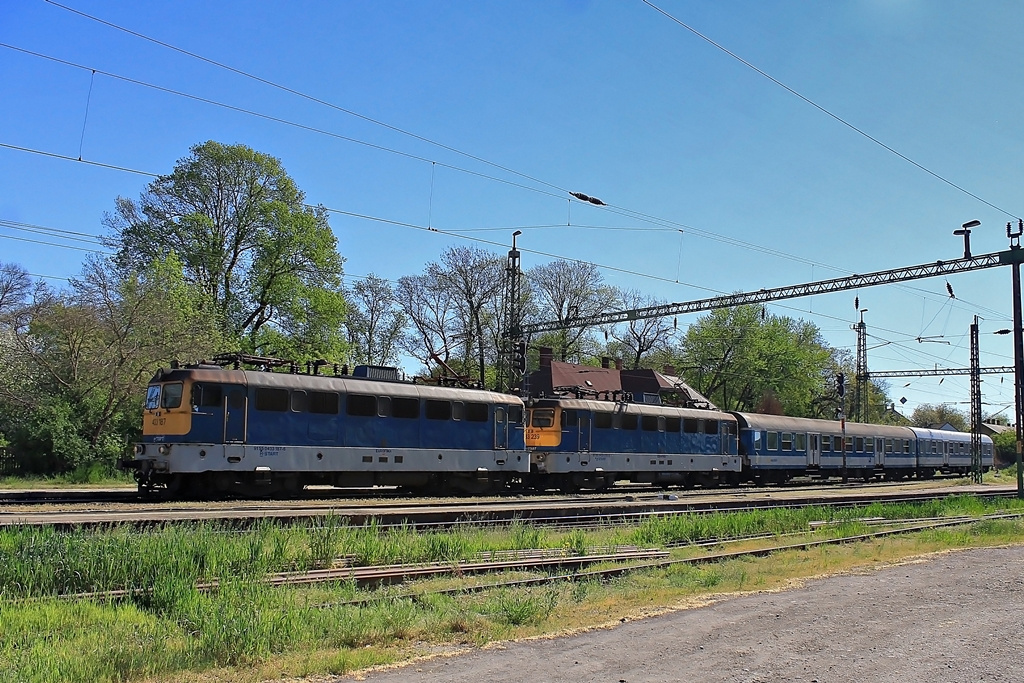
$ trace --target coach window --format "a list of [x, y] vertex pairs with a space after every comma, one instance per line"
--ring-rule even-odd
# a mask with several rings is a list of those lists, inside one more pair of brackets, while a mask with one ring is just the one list
[[337, 393], [331, 392], [309, 392], [309, 412], [316, 414], [338, 414], [339, 410], [339, 397]]
[[181, 404], [183, 389], [183, 383], [170, 383], [164, 385], [161, 406], [164, 408], [178, 408]]
[[608, 429], [612, 428], [612, 417], [611, 413], [603, 412], [594, 412], [593, 426], [598, 429]]
[[286, 389], [274, 388], [257, 388], [255, 391], [255, 406], [257, 410], [264, 411], [284, 412], [288, 410], [289, 404], [289, 393]]
[[663, 429], [659, 430], [659, 416], [645, 415], [641, 419], [641, 428], [645, 431], [663, 431]]
[[865, 446], [863, 437], [856, 437], [855, 442], [855, 452], [864, 452], [864, 446]]
[[683, 425], [683, 429], [685, 433], [698, 433], [702, 431], [701, 427], [700, 420], [691, 418], [684, 418]]
[[889, 454], [893, 452], [893, 441], [890, 437], [885, 440], [885, 453]]
[[767, 434], [767, 442], [766, 446], [767, 450], [773, 451], [778, 450], [779, 444], [779, 433], [774, 431], [768, 431]]
[[755, 452], [761, 448], [762, 440], [762, 431], [753, 431], [753, 448]]
[[903, 440], [903, 449], [905, 454], [910, 454], [911, 452], [911, 444], [910, 440]]
[[364, 416], [369, 417], [376, 416], [377, 412], [377, 397], [368, 395], [348, 394], [346, 410], [348, 415], [355, 416]]
[[392, 398], [392, 416], [397, 418], [410, 419], [417, 419], [419, 416], [419, 399], [415, 398], [399, 397]]
[[797, 433], [795, 436], [795, 447], [796, 451], [801, 452], [806, 451], [806, 434], [802, 433]]
[[792, 433], [782, 433], [781, 438], [781, 444], [782, 450], [787, 451], [791, 451], [793, 448], [793, 437]]
[[621, 428], [625, 430], [636, 430], [639, 423], [639, 416], [635, 414], [623, 413], [621, 416]]
[[821, 452], [831, 452], [832, 448], [832, 443], [830, 435], [822, 435], [822, 441]]
[[680, 432], [681, 428], [681, 419], [677, 417], [666, 417], [665, 422], [665, 431], [668, 432], [676, 433]]
[[308, 405], [308, 397], [305, 391], [298, 390], [292, 392], [290, 402], [292, 412], [306, 412]]
[[845, 448], [846, 452], [854, 452], [854, 436], [846, 436], [846, 444]]
[[[870, 437], [866, 438], [866, 449], [868, 453], [874, 453], [875, 449], [875, 439]], [[879, 442], [880, 444], [880, 439]]]
[[391, 417], [392, 399], [388, 396], [377, 397], [377, 413], [378, 417]]
[[451, 402], [439, 400], [425, 400], [425, 418], [432, 420], [447, 420], [451, 418], [452, 412], [452, 407]]

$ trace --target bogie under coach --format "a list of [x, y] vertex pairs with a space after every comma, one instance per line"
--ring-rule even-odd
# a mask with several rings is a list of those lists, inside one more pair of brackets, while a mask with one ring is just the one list
[[431, 493], [454, 492], [478, 493], [517, 484], [529, 471], [529, 458], [524, 445], [522, 419], [525, 405], [518, 397], [481, 390], [425, 385], [399, 381], [397, 369], [359, 366], [350, 375], [336, 376], [228, 369], [211, 364], [160, 370], [148, 386], [142, 439], [126, 466], [133, 469], [141, 490], [162, 490], [178, 496], [266, 495], [299, 491], [305, 485], [322, 484], [346, 487], [399, 486]]

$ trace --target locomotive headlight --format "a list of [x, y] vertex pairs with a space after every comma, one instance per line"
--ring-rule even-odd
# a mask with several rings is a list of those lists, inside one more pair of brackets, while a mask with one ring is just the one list
[[161, 455], [166, 455], [168, 454], [170, 450], [170, 446], [164, 445], [160, 445], [162, 446], [159, 446], [158, 450]]
[[144, 455], [145, 451], [145, 444], [137, 443], [139, 444], [135, 444], [134, 450], [137, 455]]

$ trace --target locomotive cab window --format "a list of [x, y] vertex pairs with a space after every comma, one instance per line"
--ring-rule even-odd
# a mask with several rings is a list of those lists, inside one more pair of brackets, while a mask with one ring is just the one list
[[283, 412], [288, 410], [289, 406], [289, 393], [287, 389], [273, 388], [257, 388], [255, 391], [255, 404], [256, 410]]
[[553, 426], [554, 422], [554, 409], [535, 409], [532, 411], [531, 422], [531, 426], [537, 428], [548, 428]]
[[512, 405], [507, 407], [508, 415], [508, 422], [518, 424], [523, 423], [523, 408], [519, 405]]
[[183, 389], [183, 383], [170, 383], [163, 386], [161, 405], [164, 408], [178, 408], [181, 404]]
[[150, 385], [147, 390], [146, 404], [145, 406], [147, 410], [154, 410], [158, 408], [160, 403], [161, 388], [160, 385]]
[[223, 390], [221, 385], [195, 383], [192, 388], [192, 405], [198, 407], [220, 407], [223, 403]]

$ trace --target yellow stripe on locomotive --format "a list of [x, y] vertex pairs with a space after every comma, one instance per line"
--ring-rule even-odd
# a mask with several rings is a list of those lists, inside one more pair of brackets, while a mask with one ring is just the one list
[[192, 381], [180, 382], [153, 383], [148, 386], [143, 423], [143, 436], [176, 435], [186, 435], [191, 430], [192, 410], [189, 401], [185, 398], [191, 395]]

